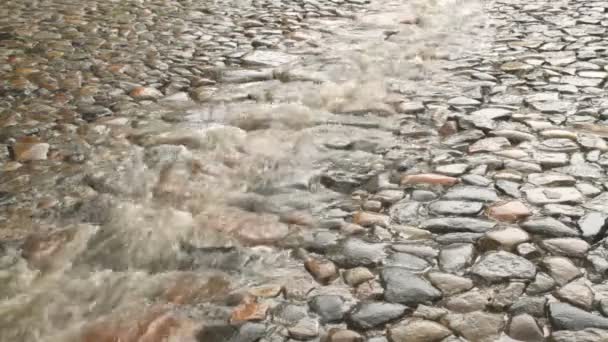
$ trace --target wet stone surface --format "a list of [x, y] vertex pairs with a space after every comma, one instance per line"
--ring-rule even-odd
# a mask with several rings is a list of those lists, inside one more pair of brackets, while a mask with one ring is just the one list
[[608, 339], [607, 238], [608, 101], [606, 97], [608, 4], [604, 1], [400, 1], [350, 0], [90, 1], [31, 0], [7, 2], [0, 9], [0, 287], [0, 341], [54, 341], [330, 341], [334, 342], [479, 341], [604, 341]]

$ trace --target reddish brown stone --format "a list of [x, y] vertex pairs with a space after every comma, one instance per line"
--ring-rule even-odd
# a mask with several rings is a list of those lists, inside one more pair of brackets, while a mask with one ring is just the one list
[[305, 261], [305, 267], [308, 272], [319, 282], [323, 284], [327, 284], [338, 277], [338, 272], [337, 268], [333, 262], [327, 260], [323, 260], [310, 258]]
[[88, 325], [83, 328], [80, 340], [82, 342], [157, 342], [166, 341], [172, 339], [191, 341], [194, 336], [196, 325], [191, 320], [179, 316], [169, 311], [167, 308], [157, 306], [146, 310], [141, 316], [125, 315], [109, 317]]
[[487, 216], [496, 220], [506, 222], [515, 222], [531, 215], [530, 211], [522, 202], [518, 201], [509, 201], [511, 202], [501, 203], [497, 204], [491, 207], [487, 211]]
[[401, 185], [418, 184], [425, 184], [436, 185], [451, 186], [459, 182], [458, 178], [451, 177], [443, 175], [438, 174], [428, 173], [429, 174], [406, 175], [401, 176]]
[[247, 321], [259, 321], [265, 319], [269, 306], [268, 304], [260, 303], [250, 300], [245, 300], [245, 302], [236, 307], [232, 313], [230, 320], [231, 323], [237, 323]]
[[33, 137], [23, 137], [18, 140], [12, 147], [12, 151], [13, 159], [20, 162], [27, 161], [31, 161], [46, 160], [50, 146], [49, 144], [40, 142], [39, 138]]
[[208, 301], [213, 300], [227, 296], [230, 290], [230, 282], [225, 278], [221, 276], [213, 276], [208, 279], [201, 279], [201, 277], [195, 274], [184, 274], [175, 279], [170, 286], [166, 288], [163, 297], [166, 301], [176, 304], [194, 304], [203, 301]]

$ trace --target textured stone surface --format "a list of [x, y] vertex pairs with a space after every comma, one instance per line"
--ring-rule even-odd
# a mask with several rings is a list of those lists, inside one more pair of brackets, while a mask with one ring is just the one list
[[25, 0], [5, 2], [0, 10], [0, 257], [4, 306], [0, 324], [0, 341], [76, 340], [91, 341], [318, 341], [350, 342], [439, 341], [605, 341], [607, 298], [608, 252], [606, 240], [608, 142], [608, 103], [604, 89], [608, 74], [606, 1], [370, 1], [366, 0], [142, 1]]
[[496, 252], [490, 252], [485, 255], [472, 267], [471, 272], [487, 281], [493, 282], [502, 281], [506, 279], [533, 279], [536, 273], [536, 268], [534, 264], [523, 258], [513, 254], [503, 251]]
[[450, 330], [441, 324], [432, 321], [424, 320], [414, 320], [404, 324], [400, 324], [389, 329], [389, 335], [391, 340], [397, 342], [435, 342], [440, 341], [452, 334]]
[[431, 302], [441, 297], [441, 292], [420, 276], [412, 273], [405, 269], [396, 267], [391, 267], [382, 269], [381, 276], [385, 291], [384, 296], [387, 301], [395, 303], [400, 303], [408, 305], [412, 305]]
[[499, 314], [493, 314], [480, 311], [477, 311], [465, 314], [449, 314], [444, 318], [450, 328], [469, 340], [486, 342], [495, 341], [499, 337], [500, 333], [504, 326], [503, 316]]
[[549, 317], [556, 330], [581, 330], [591, 328], [608, 329], [608, 318], [593, 314], [565, 303], [554, 303], [549, 306]]
[[354, 307], [352, 312], [349, 315], [350, 323], [359, 328], [366, 329], [382, 325], [403, 315], [408, 307], [403, 305], [391, 303], [377, 302], [368, 302], [366, 303], [362, 303]]

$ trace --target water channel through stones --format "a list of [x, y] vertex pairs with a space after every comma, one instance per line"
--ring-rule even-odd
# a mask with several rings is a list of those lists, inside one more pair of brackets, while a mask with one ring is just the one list
[[601, 126], [608, 109], [604, 87], [608, 62], [605, 44], [608, 2], [597, 1], [384, 0], [273, 0], [253, 1], [155, 0], [24, 0], [4, 3], [0, 9], [0, 118], [0, 341], [46, 342], [309, 341], [345, 342], [464, 341], [608, 341], [608, 287], [604, 282], [608, 252], [604, 245], [606, 206], [604, 187], [608, 131]]

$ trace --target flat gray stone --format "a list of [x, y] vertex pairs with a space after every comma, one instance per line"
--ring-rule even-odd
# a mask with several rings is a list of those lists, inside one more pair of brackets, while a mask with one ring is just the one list
[[528, 182], [537, 186], [550, 187], [565, 187], [574, 186], [576, 183], [576, 179], [569, 175], [558, 173], [551, 172], [547, 173], [536, 173], [528, 175]]
[[458, 274], [462, 273], [466, 267], [472, 263], [475, 251], [474, 244], [454, 244], [444, 247], [439, 254], [439, 265], [441, 269], [447, 272]]
[[549, 274], [555, 281], [558, 285], [562, 286], [566, 284], [572, 280], [580, 276], [582, 273], [578, 267], [569, 259], [564, 257], [553, 256], [549, 256], [542, 259], [542, 264]]
[[466, 291], [471, 289], [474, 285], [472, 280], [468, 278], [448, 273], [435, 272], [431, 272], [427, 275], [432, 284], [441, 290], [443, 294], [447, 296], [452, 295]]
[[541, 242], [542, 247], [553, 254], [573, 257], [577, 257], [581, 258], [585, 257], [588, 250], [589, 250], [590, 246], [587, 242], [581, 239], [573, 238], [554, 238], [552, 239], [546, 239]]
[[536, 269], [535, 265], [526, 259], [511, 253], [503, 251], [499, 251], [497, 252], [490, 252], [486, 254], [472, 267], [471, 272], [489, 282], [500, 282], [509, 279], [533, 279], [536, 273]]
[[443, 197], [443, 199], [450, 200], [478, 201], [487, 202], [493, 202], [498, 200], [498, 196], [495, 190], [488, 188], [472, 186], [460, 186], [449, 189]]
[[419, 212], [421, 207], [421, 203], [414, 201], [406, 200], [402, 200], [392, 205], [389, 210], [389, 214], [392, 220], [397, 223], [402, 224], [416, 224], [419, 220]]
[[497, 223], [490, 221], [474, 218], [452, 217], [446, 218], [438, 218], [425, 220], [420, 224], [420, 228], [439, 233], [454, 232], [464, 232], [483, 233], [495, 227]]
[[413, 271], [423, 271], [431, 265], [427, 261], [421, 258], [411, 254], [405, 253], [393, 253], [388, 256], [384, 262], [385, 265], [391, 267], [399, 267], [407, 269]]
[[550, 217], [534, 217], [526, 220], [519, 224], [521, 227], [530, 233], [535, 234], [548, 236], [555, 237], [570, 237], [579, 236], [580, 234], [575, 228], [571, 228], [554, 218]]
[[437, 201], [430, 204], [429, 207], [430, 212], [440, 215], [473, 215], [477, 214], [481, 211], [483, 207], [483, 203], [478, 202], [462, 201]]
[[491, 137], [489, 138], [481, 139], [469, 146], [468, 150], [470, 153], [489, 152], [497, 152], [502, 150], [511, 146], [511, 145], [508, 139], [503, 137]]
[[407, 305], [413, 305], [430, 303], [441, 298], [441, 292], [426, 280], [419, 276], [405, 269], [396, 267], [386, 267], [381, 272], [381, 278], [385, 291], [384, 296], [387, 301], [393, 303], [399, 303]]
[[608, 330], [599, 329], [595, 328], [589, 328], [582, 330], [574, 331], [564, 330], [558, 331], [554, 331], [551, 336], [553, 342], [574, 342], [572, 341], [581, 342], [601, 342], [608, 341]]
[[374, 243], [369, 243], [359, 239], [353, 238], [349, 238], [341, 244], [332, 248], [327, 252], [330, 259], [338, 264], [346, 267], [369, 266], [378, 264], [386, 257], [385, 246], [384, 244]]
[[577, 87], [596, 87], [600, 86], [603, 82], [603, 79], [599, 78], [589, 78], [573, 76], [564, 76], [560, 79], [560, 83], [566, 84], [573, 85]]
[[544, 206], [544, 214], [552, 216], [557, 216], [562, 215], [570, 217], [582, 217], [585, 213], [585, 209], [575, 206], [559, 204], [548, 204]]
[[[477, 128], [490, 130], [496, 128], [496, 120], [501, 119], [506, 119], [512, 116], [512, 112], [506, 109], [500, 108], [486, 108], [470, 113], [472, 114], [467, 115], [462, 118], [463, 121], [469, 123]], [[502, 141], [504, 144], [504, 140], [499, 140]]]
[[408, 307], [404, 305], [394, 303], [376, 302], [364, 302], [355, 306], [350, 314], [348, 319], [351, 324], [360, 329], [368, 329], [383, 325], [402, 316], [407, 311]]
[[528, 201], [537, 205], [561, 203], [583, 203], [584, 197], [579, 190], [573, 187], [540, 187], [538, 188], [524, 190]]
[[571, 330], [575, 331], [590, 328], [608, 329], [608, 318], [593, 314], [565, 303], [553, 303], [549, 305], [549, 317], [555, 330]]

